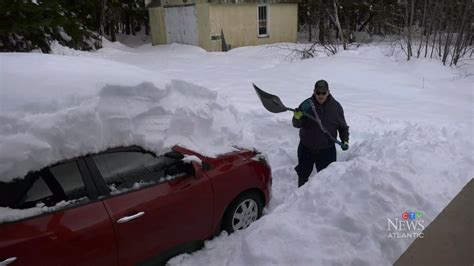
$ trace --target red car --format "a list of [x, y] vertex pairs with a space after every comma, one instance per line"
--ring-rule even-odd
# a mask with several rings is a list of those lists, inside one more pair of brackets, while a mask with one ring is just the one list
[[[29, 173], [25, 178], [7, 183], [0, 183], [0, 225], [0, 265], [159, 265], [178, 254], [195, 250], [202, 246], [203, 241], [224, 230], [230, 233], [246, 227], [261, 216], [263, 207], [268, 203], [271, 186], [271, 171], [263, 157], [256, 151], [242, 150], [214, 158], [205, 157], [195, 152], [176, 146], [168, 153], [158, 156], [138, 146], [113, 149], [61, 162], [36, 172]], [[19, 213], [18, 217], [7, 214], [15, 211]]]

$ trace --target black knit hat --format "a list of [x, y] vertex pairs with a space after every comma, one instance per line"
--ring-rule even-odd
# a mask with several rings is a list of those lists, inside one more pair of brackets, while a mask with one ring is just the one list
[[329, 87], [327, 81], [323, 80], [319, 80], [315, 83], [314, 90], [323, 91], [328, 91], [329, 89]]

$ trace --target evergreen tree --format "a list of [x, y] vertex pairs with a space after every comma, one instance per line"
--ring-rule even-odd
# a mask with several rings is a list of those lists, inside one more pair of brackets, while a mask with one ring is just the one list
[[142, 0], [102, 0], [98, 1], [76, 0], [0, 0], [0, 9], [0, 51], [7, 51], [26, 52], [38, 49], [45, 53], [50, 52], [50, 45], [54, 40], [65, 46], [80, 50], [90, 50], [101, 47], [100, 36], [108, 37], [112, 41], [116, 41], [116, 34], [135, 34], [144, 27], [147, 35], [149, 30], [148, 21], [148, 13]]
[[65, 9], [59, 1], [47, 0], [49, 1], [32, 1], [2, 0], [0, 3], [1, 14], [0, 12], [0, 51], [10, 51], [25, 52], [38, 49], [45, 53], [50, 52], [50, 45], [52, 41], [58, 41], [60, 44], [77, 49], [88, 50], [96, 48], [97, 40], [97, 35], [91, 32], [84, 27], [77, 18], [76, 14]]

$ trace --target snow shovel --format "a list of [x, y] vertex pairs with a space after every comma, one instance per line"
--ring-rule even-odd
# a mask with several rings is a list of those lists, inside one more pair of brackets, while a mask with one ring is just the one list
[[[252, 83], [254, 88], [264, 107], [269, 111], [273, 113], [279, 113], [289, 111], [295, 112], [295, 109], [290, 108], [285, 106], [281, 101], [278, 96], [270, 94], [262, 90], [254, 84]], [[313, 116], [303, 112], [303, 115], [309, 118], [313, 121], [317, 123], [323, 132], [333, 141], [342, 147], [343, 143], [339, 141], [329, 134], [322, 124], [320, 120], [317, 119]]]

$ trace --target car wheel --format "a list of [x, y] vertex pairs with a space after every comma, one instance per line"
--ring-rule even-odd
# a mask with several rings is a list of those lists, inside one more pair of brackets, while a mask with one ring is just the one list
[[261, 198], [256, 193], [252, 192], [248, 192], [243, 194], [236, 199], [232, 203], [227, 210], [223, 220], [223, 229], [229, 233], [229, 234], [242, 229], [247, 228], [250, 224], [262, 216], [263, 204]]

